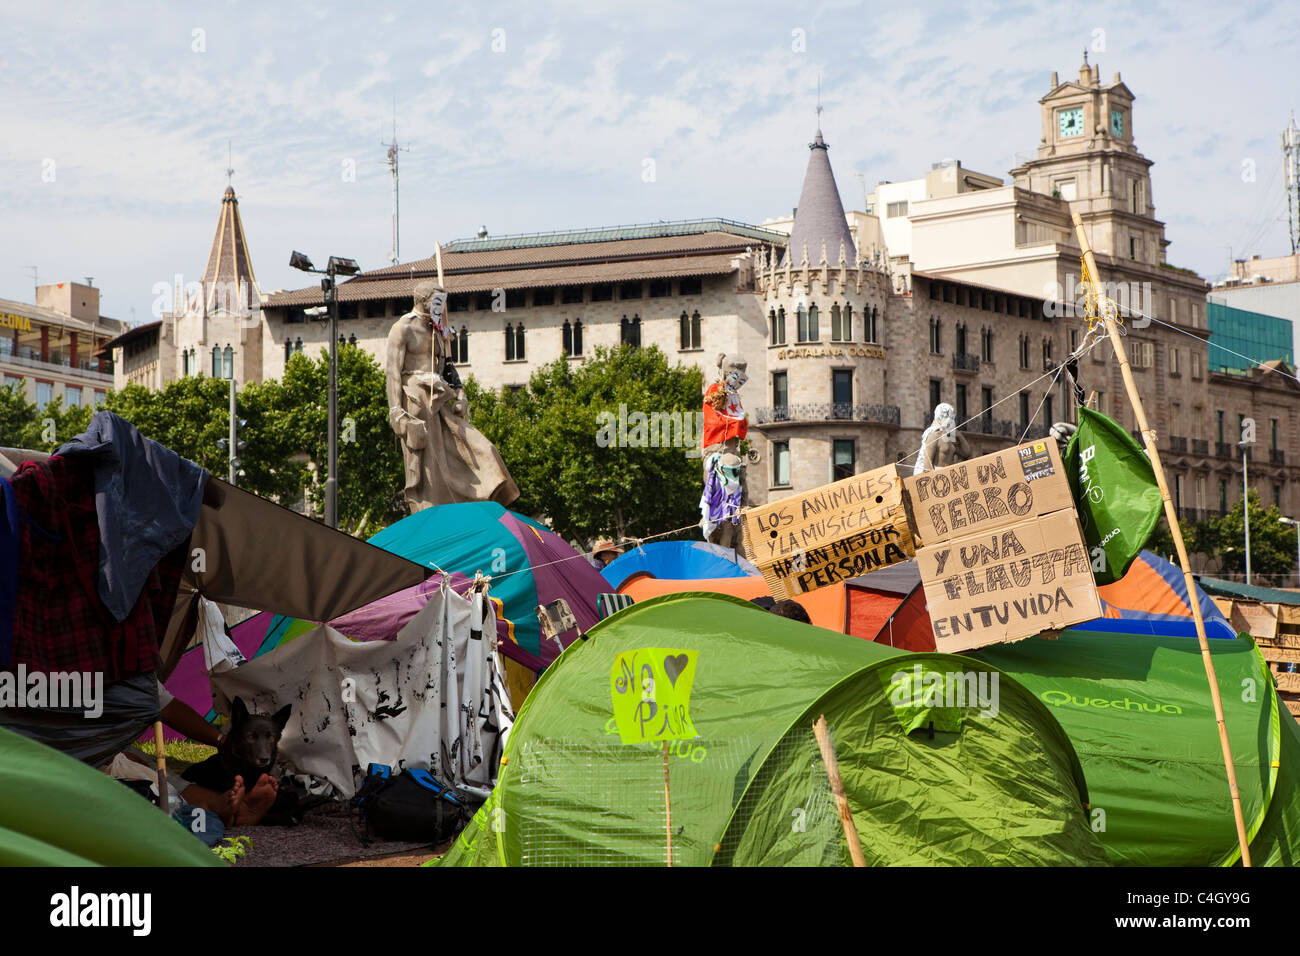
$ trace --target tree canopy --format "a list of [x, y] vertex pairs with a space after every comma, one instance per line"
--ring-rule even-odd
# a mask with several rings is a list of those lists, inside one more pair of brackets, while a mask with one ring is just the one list
[[580, 363], [565, 356], [536, 370], [526, 387], [499, 392], [484, 389], [472, 378], [465, 383], [472, 422], [498, 448], [522, 495], [512, 508], [550, 522], [562, 537], [581, 540], [607, 532], [622, 537], [645, 536], [685, 526], [697, 520], [702, 468], [699, 451], [702, 376], [698, 368], [671, 364], [657, 347], [639, 349], [624, 345], [616, 349], [598, 347]]
[[[292, 506], [306, 496], [317, 515], [323, 514], [327, 447], [328, 353], [324, 351], [315, 361], [297, 352], [287, 363], [283, 379], [250, 384], [236, 391], [236, 415], [247, 422], [237, 436], [247, 444], [238, 455], [242, 466], [236, 484], [254, 493]], [[353, 533], [367, 536], [402, 516], [397, 497], [403, 483], [400, 452], [388, 422], [383, 370], [369, 353], [350, 344], [339, 349], [339, 526]], [[168, 383], [159, 392], [134, 384], [108, 394], [104, 406], [134, 424], [141, 432], [224, 479], [228, 474], [228, 451], [217, 442], [229, 436], [229, 381], [202, 376], [187, 376]], [[87, 406], [64, 409], [57, 400], [40, 410], [13, 387], [0, 388], [0, 444], [51, 452], [85, 429], [95, 410]]]

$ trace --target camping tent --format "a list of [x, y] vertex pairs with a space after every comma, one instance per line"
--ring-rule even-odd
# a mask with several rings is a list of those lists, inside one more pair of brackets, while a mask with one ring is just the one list
[[[804, 607], [814, 625], [905, 650], [934, 650], [934, 640], [915, 562], [906, 562], [796, 596], [794, 600]], [[696, 591], [727, 594], [749, 600], [771, 595], [764, 578], [747, 576], [697, 580], [668, 580], [634, 575], [623, 583], [619, 591], [639, 601], [658, 595]]]
[[166, 816], [128, 788], [83, 763], [15, 733], [0, 729], [0, 866], [64, 865], [163, 866], [221, 866], [214, 854], [188, 830]]
[[643, 575], [655, 578], [676, 580], [758, 576], [758, 569], [736, 550], [703, 541], [665, 541], [647, 543], [631, 548], [604, 567], [601, 572], [612, 589], [618, 589], [634, 575]]
[[271, 713], [289, 703], [293, 708], [279, 744], [280, 757], [295, 769], [327, 780], [346, 796], [352, 796], [370, 762], [429, 770], [442, 782], [486, 796], [496, 772], [500, 738], [509, 727], [510, 718], [490, 641], [481, 638], [495, 631], [494, 605], [454, 593], [448, 585], [429, 594], [421, 609], [389, 640], [354, 642], [332, 627], [323, 624], [295, 640], [212, 678], [212, 684], [228, 701], [239, 695], [255, 712]]
[[[1136, 623], [1129, 634], [1066, 630], [1058, 640], [1034, 639], [972, 651], [972, 655], [1003, 670], [1050, 707], [1072, 741], [1088, 780], [1094, 824], [1109, 858], [1115, 864], [1198, 866], [1233, 864], [1240, 856], [1217, 728], [1198, 643], [1191, 637], [1150, 636]], [[1279, 701], [1262, 658], [1248, 637], [1209, 642], [1222, 697], [1254, 865], [1300, 863], [1300, 728]]]
[[397, 522], [372, 537], [369, 543], [432, 569], [460, 573], [472, 578], [478, 571], [492, 577], [491, 594], [503, 603], [502, 616], [511, 623], [511, 641], [502, 645], [502, 653], [538, 672], [556, 658], [560, 650], [553, 642], [542, 642], [535, 608], [563, 597], [572, 611], [582, 631], [596, 623], [596, 595], [609, 590], [608, 584], [591, 564], [560, 537], [536, 521], [509, 511], [493, 501], [443, 505], [419, 511]]
[[[830, 726], [853, 818], [870, 864], [1102, 864], [1105, 857], [1085, 815], [1086, 789], [1073, 749], [1048, 709], [1019, 685], [975, 661], [944, 655], [910, 655], [775, 616], [734, 597], [686, 593], [659, 597], [628, 607], [597, 624], [542, 676], [510, 732], [497, 788], [443, 861], [442, 865], [663, 865], [666, 861], [665, 762], [668, 766], [674, 865], [802, 865], [847, 863], [845, 841], [811, 727], [822, 714]], [[695, 655], [689, 711], [697, 737], [668, 744], [623, 744], [612, 713], [619, 655], [648, 648]], [[996, 708], [949, 706], [912, 697], [919, 673], [923, 687], [946, 675], [966, 674], [987, 691], [999, 676]]]

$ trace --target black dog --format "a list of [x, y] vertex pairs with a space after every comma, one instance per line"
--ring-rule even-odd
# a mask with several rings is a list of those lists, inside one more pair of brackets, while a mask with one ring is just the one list
[[[291, 714], [291, 705], [286, 705], [273, 715], [250, 714], [241, 698], [237, 697], [232, 701], [230, 730], [221, 743], [216, 754], [182, 772], [181, 776], [192, 783], [218, 793], [225, 793], [234, 786], [236, 776], [242, 777], [246, 794], [251, 791], [263, 774], [272, 774], [278, 751], [278, 742]], [[297, 797], [281, 789], [272, 806], [259, 823], [266, 825], [296, 825], [301, 819]]]

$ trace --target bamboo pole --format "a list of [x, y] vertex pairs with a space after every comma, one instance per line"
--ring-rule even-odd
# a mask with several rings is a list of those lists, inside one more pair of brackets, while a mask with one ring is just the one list
[[669, 783], [669, 743], [665, 739], [663, 746], [664, 787], [665, 797], [666, 819], [666, 865], [672, 868], [672, 832], [671, 805]]
[[163, 725], [161, 719], [154, 723], [154, 734], [156, 753], [157, 786], [159, 795], [159, 805], [163, 812], [170, 815], [170, 811], [166, 778], [166, 763]]
[[866, 863], [857, 831], [850, 810], [824, 715], [820, 715], [813, 727], [823, 763], [827, 772], [831, 787], [854, 867], [865, 867]]
[[1101, 297], [1099, 287], [1099, 272], [1079, 212], [1073, 211], [1072, 217], [1097, 304], [1118, 360], [1129, 399], [1133, 406], [1136, 420], [1161, 493], [1166, 517], [1183, 574], [1214, 709], [1232, 804], [1243, 867], [1251, 867], [1248, 839], [1219, 687], [1184, 541], [1174, 505], [1169, 492], [1155, 440], [1155, 432], [1149, 426], [1112, 309]]

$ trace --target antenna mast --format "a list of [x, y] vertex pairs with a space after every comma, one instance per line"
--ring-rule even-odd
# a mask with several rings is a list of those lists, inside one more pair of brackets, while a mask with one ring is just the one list
[[1300, 251], [1300, 130], [1296, 126], [1294, 113], [1292, 111], [1290, 125], [1281, 133], [1281, 142], [1284, 159], [1285, 187], [1287, 194], [1288, 226], [1292, 255]]
[[395, 264], [400, 261], [399, 214], [399, 164], [398, 153], [402, 151], [409, 151], [409, 148], [400, 146], [397, 140], [396, 131], [396, 111], [394, 98], [393, 125], [392, 140], [387, 143], [381, 142], [387, 149], [387, 157], [386, 161], [393, 180], [392, 227], [392, 247], [388, 257], [389, 261]]

